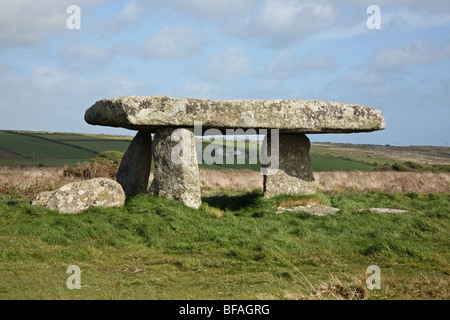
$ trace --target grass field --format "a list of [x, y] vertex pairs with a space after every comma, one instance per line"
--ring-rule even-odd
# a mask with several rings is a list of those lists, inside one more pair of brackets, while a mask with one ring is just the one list
[[95, 154], [86, 150], [75, 148], [69, 145], [57, 143], [56, 141], [53, 141], [36, 137], [32, 135], [6, 132], [2, 131], [0, 134], [0, 148], [19, 154], [24, 158], [35, 159], [61, 158], [72, 159], [87, 159], [93, 157]]
[[[449, 299], [450, 194], [396, 194], [377, 192], [354, 194], [343, 192], [327, 195], [322, 194], [306, 197], [291, 197], [283, 196], [265, 200], [258, 192], [231, 196], [225, 194], [203, 198], [204, 203], [199, 210], [190, 209], [178, 202], [139, 195], [129, 199], [124, 208], [99, 209], [95, 207], [77, 215], [65, 215], [45, 209], [30, 206], [29, 202], [2, 197], [0, 201], [0, 299]], [[342, 210], [334, 215], [319, 217], [301, 212], [275, 213], [276, 205], [288, 201], [317, 201], [338, 207]], [[369, 265], [378, 265], [381, 270], [381, 289], [371, 291], [365, 286], [366, 270]], [[69, 265], [78, 265], [81, 270], [81, 290], [67, 290], [66, 283], [68, 276], [66, 270]], [[358, 210], [382, 206], [410, 210], [401, 214], [384, 214]]]
[[[55, 189], [78, 178], [63, 176], [63, 168], [36, 168], [0, 167], [0, 299], [444, 299], [449, 300], [450, 246], [450, 211], [449, 174], [445, 172], [367, 172], [376, 166], [371, 160], [384, 161], [369, 152], [317, 145], [311, 149], [312, 164], [319, 192], [311, 196], [280, 196], [270, 199], [261, 197], [262, 178], [259, 172], [229, 168], [259, 170], [259, 164], [234, 166], [199, 165], [203, 204], [198, 211], [187, 207], [178, 202], [142, 195], [129, 198], [123, 208], [91, 208], [77, 215], [67, 215], [30, 205], [30, 199], [38, 192]], [[126, 147], [129, 142], [128, 138], [76, 134], [19, 132], [15, 133], [0, 131], [0, 163], [53, 166], [86, 161], [105, 148]], [[301, 212], [275, 213], [278, 205], [321, 203], [342, 209], [337, 214], [320, 217]], [[366, 269], [373, 264], [379, 266], [381, 271], [381, 290], [371, 290], [366, 287]], [[71, 264], [81, 267], [81, 290], [70, 290], [66, 288], [67, 269]], [[362, 210], [372, 207], [383, 207], [410, 210], [406, 213], [390, 214]], [[236, 147], [251, 154], [257, 146], [240, 144]], [[86, 159], [76, 158], [83, 152], [89, 155]], [[42, 146], [39, 152], [32, 150]]]
[[[109, 150], [126, 151], [133, 137], [121, 136], [95, 135], [71, 133], [55, 133], [24, 131], [0, 131], [0, 165], [14, 165], [25, 166], [29, 165], [52, 166], [58, 166], [71, 165], [75, 163], [88, 161], [98, 153]], [[376, 166], [360, 158], [360, 154], [354, 158], [343, 159], [343, 153], [328, 154], [319, 148], [313, 147], [311, 151], [311, 160], [314, 171], [351, 170], [370, 171]], [[247, 169], [259, 172], [261, 166], [258, 158], [247, 159], [241, 164], [236, 161], [231, 164], [211, 164], [201, 163], [200, 168], [221, 170], [230, 168], [237, 169]], [[258, 154], [258, 144], [253, 142], [236, 141], [235, 146], [241, 151], [253, 156]], [[202, 150], [211, 142], [197, 141], [197, 150]], [[221, 146], [225, 141], [213, 141], [214, 145]], [[257, 164], [251, 164], [256, 160]]]
[[[0, 130], [0, 165], [37, 166], [61, 166], [88, 161], [102, 151], [116, 150], [122, 152], [126, 151], [133, 137], [129, 136], [100, 135], [73, 133], [60, 133], [21, 131], [10, 131]], [[425, 146], [417, 147], [403, 147], [318, 143], [312, 143], [310, 154], [313, 170], [317, 172], [338, 170], [343, 171], [371, 171], [381, 166], [394, 166], [407, 160], [419, 163], [422, 167], [422, 171], [450, 171], [450, 148]], [[232, 164], [227, 164], [225, 159], [224, 164], [208, 164], [204, 162], [200, 164], [200, 168], [217, 170], [230, 169], [244, 169], [259, 171], [261, 166], [258, 155], [259, 147], [258, 143], [239, 140], [234, 142], [235, 148], [248, 155], [242, 164], [231, 156]], [[227, 142], [225, 140], [197, 140], [196, 147], [198, 155], [210, 144], [220, 147]], [[207, 153], [204, 159], [211, 160]], [[252, 163], [256, 160], [256, 164]]]

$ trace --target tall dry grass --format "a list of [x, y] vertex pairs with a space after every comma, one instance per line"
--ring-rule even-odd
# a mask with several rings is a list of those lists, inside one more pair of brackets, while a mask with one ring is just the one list
[[[422, 172], [421, 173], [407, 172], [372, 172], [350, 171], [334, 171], [330, 172], [315, 172], [314, 174], [319, 192], [329, 193], [340, 190], [346, 190], [360, 192], [365, 192], [375, 190], [390, 192], [430, 192], [445, 193], [450, 192], [450, 173], [444, 173]], [[263, 187], [263, 179], [260, 173], [248, 170], [224, 170], [220, 171], [208, 170], [200, 170], [200, 177], [202, 189], [205, 193], [218, 189], [231, 190], [253, 190]]]
[[389, 192], [430, 192], [445, 193], [450, 192], [450, 173], [445, 173], [423, 172], [418, 173], [412, 172], [372, 172], [350, 171], [333, 171], [331, 172], [316, 172], [314, 174], [319, 191], [326, 193], [332, 192], [338, 190], [345, 190], [361, 192], [365, 192], [375, 190], [379, 190]]
[[[430, 192], [445, 193], [450, 192], [450, 174], [426, 172], [419, 173], [409, 172], [386, 172], [334, 171], [332, 172], [315, 172], [314, 174], [319, 192], [329, 193], [334, 191], [345, 190], [360, 192], [365, 192], [375, 190], [391, 192]], [[83, 180], [83, 177], [65, 177], [63, 168], [8, 167], [0, 167], [0, 195], [6, 195], [19, 198], [30, 199], [36, 194], [43, 191], [54, 190], [70, 182]], [[200, 182], [203, 195], [226, 191], [233, 191], [237, 192], [250, 191], [263, 188], [263, 178], [260, 173], [248, 170], [204, 170], [200, 169]]]
[[260, 173], [249, 170], [228, 169], [226, 170], [203, 170], [201, 168], [199, 172], [202, 194], [208, 194], [222, 190], [245, 191], [250, 191], [263, 188], [263, 178]]
[[48, 168], [26, 167], [10, 167], [4, 166], [0, 168], [0, 196], [3, 195], [19, 198], [30, 199], [35, 195], [41, 192], [46, 191], [54, 190], [68, 183], [83, 179], [64, 176], [63, 172], [63, 168]]

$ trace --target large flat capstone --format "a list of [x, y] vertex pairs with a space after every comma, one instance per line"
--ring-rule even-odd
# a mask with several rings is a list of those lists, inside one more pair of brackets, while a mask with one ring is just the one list
[[85, 121], [90, 124], [125, 128], [152, 132], [161, 127], [185, 127], [192, 128], [195, 121], [199, 121], [205, 129], [211, 128], [224, 129], [228, 128], [279, 129], [281, 133], [336, 133], [367, 132], [385, 129], [385, 121], [381, 111], [365, 106], [339, 102], [312, 100], [211, 100], [187, 98], [173, 98], [162, 95], [154, 96], [128, 96], [104, 99], [98, 101], [85, 112]]

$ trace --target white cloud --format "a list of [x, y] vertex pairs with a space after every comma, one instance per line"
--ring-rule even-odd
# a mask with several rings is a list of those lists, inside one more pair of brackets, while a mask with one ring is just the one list
[[[64, 87], [68, 85], [68, 83], [72, 78], [66, 73], [56, 69], [53, 69], [45, 65], [39, 65], [34, 68], [30, 76], [30, 81], [33, 87], [39, 90], [48, 91], [54, 91], [57, 87], [60, 91]], [[79, 85], [79, 81], [76, 81], [78, 87]]]
[[342, 39], [346, 38], [353, 37], [366, 33], [370, 31], [366, 25], [366, 21], [361, 19], [361, 20], [358, 24], [347, 26], [349, 25], [337, 25], [323, 30], [317, 34], [310, 37], [310, 40], [315, 41], [325, 41]]
[[332, 100], [367, 105], [375, 108], [382, 109], [386, 105], [394, 105], [398, 108], [408, 107], [409, 101], [404, 97], [412, 97], [411, 93], [407, 91], [409, 90], [404, 84], [404, 79], [401, 77], [375, 71], [365, 67], [358, 67], [352, 72], [336, 79], [331, 80], [321, 91], [320, 95], [326, 100]]
[[137, 54], [146, 57], [180, 59], [187, 58], [200, 51], [201, 45], [204, 43], [205, 39], [201, 31], [195, 29], [182, 26], [171, 26], [169, 27], [165, 27], [161, 30], [157, 32], [149, 39], [143, 43], [142, 47], [138, 50]]
[[122, 9], [114, 18], [115, 21], [120, 22], [124, 22], [133, 21], [140, 17], [142, 12], [141, 8], [137, 5], [135, 1], [130, 1], [125, 4]]
[[62, 47], [61, 51], [61, 55], [62, 54], [68, 55], [72, 57], [77, 56], [85, 58], [87, 58], [99, 61], [104, 59], [107, 58], [108, 54], [107, 50], [97, 47], [91, 45], [87, 45], [83, 44], [84, 45]]
[[444, 60], [450, 58], [450, 42], [443, 44], [436, 48], [431, 42], [417, 41], [413, 41], [405, 44], [400, 48], [392, 47], [394, 48], [384, 48], [379, 50], [371, 57], [370, 61], [376, 69], [396, 72], [404, 70], [408, 65], [430, 65]]
[[193, 14], [203, 19], [211, 19], [224, 18], [238, 15], [245, 14], [251, 10], [257, 1], [255, 0], [188, 0], [165, 0], [164, 4], [176, 9], [187, 12], [192, 15]]
[[312, 2], [302, 2], [290, 0], [274, 1], [276, 0], [266, 0], [261, 7], [255, 12], [250, 13], [245, 19], [235, 20], [227, 24], [223, 29], [238, 36], [249, 37], [256, 37], [268, 39], [272, 45], [285, 45], [297, 41], [302, 40], [307, 36], [321, 30], [332, 26], [336, 18], [336, 13], [331, 5]]
[[241, 48], [239, 47], [232, 47], [227, 49], [224, 51], [218, 52], [213, 55], [205, 62], [195, 67], [201, 77], [208, 79], [223, 80], [230, 80], [236, 77], [241, 77], [250, 76], [253, 72], [252, 57]]
[[139, 94], [143, 84], [113, 72], [90, 78], [74, 72], [70, 72], [43, 64], [37, 66], [26, 76], [17, 76], [17, 72], [13, 68], [0, 66], [0, 91], [2, 95], [0, 102], [0, 109], [2, 116], [0, 120], [0, 128], [7, 129], [52, 130], [66, 131], [71, 130], [78, 131], [80, 127], [85, 125], [83, 118], [85, 110], [97, 100], [102, 98], [127, 95]]
[[85, 72], [99, 69], [107, 66], [113, 57], [113, 50], [109, 50], [94, 46], [95, 45], [81, 44], [79, 45], [71, 46], [67, 46], [61, 47], [58, 51], [57, 56], [63, 66], [67, 68], [70, 68]]
[[100, 31], [103, 36], [109, 36], [113, 34], [117, 34], [119, 32], [130, 29], [136, 25], [141, 23], [141, 18], [144, 8], [139, 5], [134, 1], [131, 1], [124, 4], [120, 11], [113, 17], [107, 21], [97, 27]]
[[283, 49], [276, 52], [271, 62], [264, 73], [266, 76], [273, 78], [279, 78], [279, 79], [292, 77], [298, 74], [305, 74], [311, 72], [323, 70], [329, 70], [335, 67], [335, 62], [332, 56], [317, 54], [300, 57], [296, 57], [290, 49]]
[[184, 88], [183, 93], [182, 91], [183, 96], [190, 97], [201, 98], [206, 99], [210, 98], [214, 98], [214, 93], [216, 89], [216, 85], [211, 82], [207, 81], [201, 81], [199, 82], [187, 83]]
[[[255, 7], [244, 16], [229, 20], [222, 28], [226, 32], [239, 37], [250, 38], [260, 38], [265, 39], [273, 46], [282, 46], [309, 38], [316, 41], [325, 41], [352, 37], [370, 32], [366, 26], [366, 20], [369, 16], [366, 11], [367, 6], [373, 4], [373, 0], [352, 0], [348, 1], [336, 0], [298, 1], [290, 0], [265, 0]], [[429, 1], [409, 0], [381, 0], [375, 3], [381, 7], [381, 28], [395, 32], [408, 32], [416, 30], [421, 30], [448, 25], [450, 24], [450, 12], [444, 8], [450, 9], [447, 0], [433, 0]], [[353, 10], [349, 15], [345, 8], [351, 6]]]
[[[425, 30], [436, 27], [440, 27], [450, 25], [450, 12], [433, 10], [433, 7], [428, 7], [420, 6], [417, 2], [417, 6], [409, 5], [416, 9], [414, 10], [407, 7], [396, 8], [392, 9], [386, 3], [386, 6], [381, 6], [381, 28], [383, 31], [387, 30], [391, 32], [410, 32], [420, 30]], [[334, 40], [353, 37], [371, 32], [366, 25], [366, 19], [370, 14], [357, 16], [353, 15], [351, 19], [343, 20], [341, 16], [332, 27], [321, 30], [318, 34], [313, 35], [309, 38], [314, 41], [323, 41]], [[363, 6], [360, 12], [365, 13]], [[397, 2], [401, 4], [402, 0]], [[393, 4], [391, 1], [389, 4]], [[427, 2], [421, 2], [422, 4]], [[377, 30], [376, 32], [381, 32]]]
[[426, 9], [422, 10], [412, 10], [408, 8], [405, 8], [386, 13], [382, 13], [381, 20], [382, 18], [382, 27], [390, 30], [399, 32], [419, 30], [425, 30], [430, 28], [443, 26], [446, 25], [450, 25], [450, 14], [448, 11], [434, 12]]
[[370, 5], [375, 4], [381, 7], [381, 8], [385, 7], [394, 6], [403, 6], [411, 8], [416, 9], [431, 11], [442, 12], [443, 8], [448, 8], [448, 0], [426, 0], [428, 1], [420, 0], [376, 0], [378, 1], [368, 0], [325, 0], [331, 3], [331, 1], [342, 4], [346, 4], [353, 3], [353, 4], [366, 7]]
[[[66, 20], [69, 16], [66, 12], [67, 8], [74, 1], [68, 0], [43, 0], [37, 1], [16, 0], [12, 1], [0, 1], [0, 46], [31, 45], [36, 45], [43, 41], [49, 34], [54, 33], [67, 31]], [[102, 4], [105, 0], [95, 0], [93, 1], [81, 0], [76, 3], [82, 8], [81, 14], [85, 13], [90, 7]]]

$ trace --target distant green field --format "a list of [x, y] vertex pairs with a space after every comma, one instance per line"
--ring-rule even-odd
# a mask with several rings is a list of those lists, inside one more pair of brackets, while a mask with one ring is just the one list
[[370, 171], [375, 167], [370, 165], [354, 161], [348, 160], [329, 158], [311, 158], [311, 163], [313, 171], [331, 171], [336, 170], [349, 171], [353, 170], [366, 171]]
[[91, 140], [92, 136], [77, 134], [69, 134], [49, 133], [39, 133], [35, 134], [33, 133], [29, 133], [34, 136], [47, 138], [53, 140], [65, 141], [78, 140]]
[[83, 140], [96, 140], [100, 139], [105, 140], [118, 140], [131, 141], [133, 137], [131, 136], [126, 136], [104, 135], [87, 134], [69, 133], [49, 133], [37, 132], [39, 133], [31, 132], [21, 132], [24, 133], [29, 134], [54, 140], [64, 141]]
[[[311, 162], [313, 171], [331, 171], [336, 170], [349, 171], [353, 170], [366, 171], [372, 170], [375, 166], [363, 162], [338, 158], [334, 156], [324, 154], [323, 152], [316, 153], [313, 148], [311, 151]], [[226, 164], [224, 159], [223, 164], [201, 164], [200, 168], [220, 170], [230, 168], [247, 169], [257, 171], [262, 167], [258, 155], [257, 164], [250, 164], [250, 159], [245, 159], [245, 164], [237, 164], [237, 160], [235, 159], [234, 164]], [[242, 141], [238, 141], [234, 144], [239, 150], [254, 154], [259, 154], [259, 149], [257, 144], [253, 143], [246, 143]], [[203, 149], [210, 144], [215, 145], [220, 148], [222, 145], [226, 145], [226, 141], [220, 141], [207, 142], [203, 141], [202, 145]], [[201, 144], [197, 143], [197, 150]], [[211, 158], [205, 157], [209, 160], [212, 161]]]
[[129, 146], [130, 141], [124, 140], [115, 140], [109, 141], [108, 139], [90, 140], [84, 139], [86, 140], [66, 140], [67, 143], [85, 148], [91, 149], [97, 152], [100, 152], [112, 150], [120, 151], [125, 153]]
[[[126, 151], [131, 141], [132, 136], [116, 136], [70, 133], [33, 132], [29, 131], [0, 131], [0, 148], [20, 155], [20, 157], [11, 158], [0, 152], [0, 165], [43, 166], [62, 166], [87, 161], [92, 158], [98, 153], [109, 150]], [[359, 159], [344, 159], [345, 154], [329, 154], [324, 151], [313, 147], [311, 151], [311, 163], [314, 171], [351, 170], [371, 171], [375, 166], [365, 163]], [[201, 163], [199, 168], [220, 170], [227, 169], [246, 169], [259, 171], [261, 167], [259, 159], [259, 145], [253, 142], [235, 141], [234, 144], [237, 149], [251, 157], [239, 161], [245, 160], [245, 163], [237, 163], [238, 159], [229, 156], [228, 160], [233, 160], [233, 164], [226, 164], [226, 158], [223, 164], [211, 164]], [[207, 141], [196, 141], [197, 153], [199, 157], [206, 146], [211, 144], [220, 147], [230, 142], [225, 140]], [[213, 158], [207, 155], [201, 157], [207, 162], [212, 162]]]
[[80, 162], [85, 162], [90, 160], [90, 158], [81, 159], [83, 158], [76, 159], [60, 158], [62, 159], [55, 158], [51, 158], [47, 159], [43, 158], [35, 159], [29, 158], [31, 159], [23, 158], [0, 158], [0, 166], [34, 166], [57, 167], [62, 167], [66, 165], [73, 165]]
[[0, 133], [0, 148], [19, 154], [24, 158], [40, 159], [41, 158], [56, 158], [79, 159], [83, 159], [90, 158], [96, 154], [85, 150], [74, 148], [70, 146], [47, 140], [40, 139], [31, 135], [18, 134], [2, 131]]

